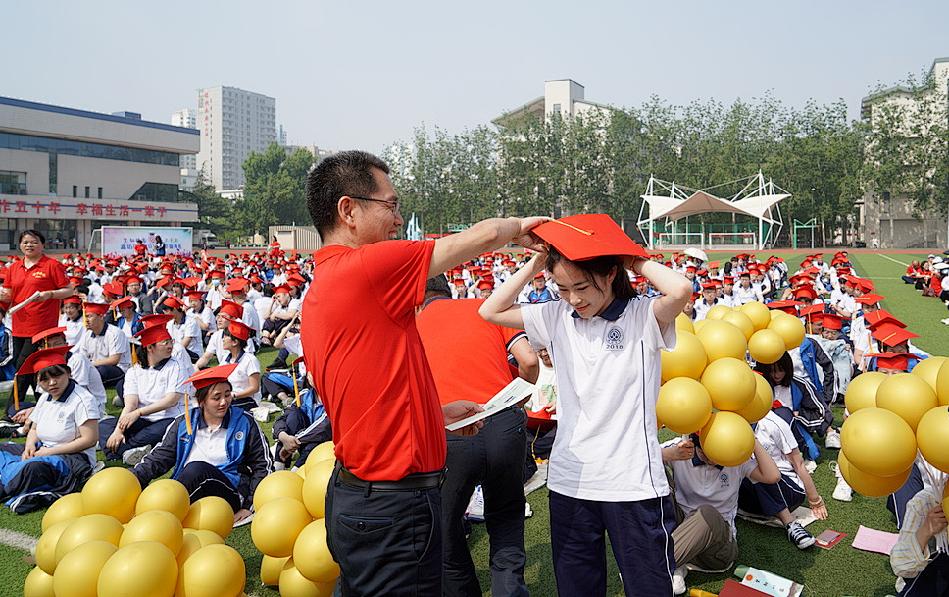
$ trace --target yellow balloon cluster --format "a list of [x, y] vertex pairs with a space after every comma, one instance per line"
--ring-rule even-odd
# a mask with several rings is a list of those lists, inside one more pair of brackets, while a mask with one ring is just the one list
[[246, 576], [243, 559], [234, 549], [223, 544], [233, 525], [233, 512], [225, 500], [211, 496], [190, 504], [187, 489], [176, 480], [158, 480], [142, 491], [136, 477], [126, 468], [112, 467], [93, 475], [80, 493], [67, 495], [53, 503], [42, 518], [42, 534], [36, 546], [35, 560], [38, 565], [28, 575], [24, 587], [25, 597], [116, 597], [130, 595], [146, 597], [237, 597], [242, 595]]
[[282, 597], [327, 597], [332, 594], [340, 571], [327, 546], [324, 515], [326, 490], [335, 462], [332, 442], [327, 442], [313, 449], [303, 467], [296, 472], [280, 471], [271, 474], [258, 485], [254, 500], [256, 514], [250, 530], [254, 544], [264, 555], [261, 563], [260, 576], [264, 585], [277, 586]]
[[679, 434], [700, 433], [703, 451], [718, 464], [733, 466], [750, 459], [754, 446], [754, 435], [749, 425], [763, 418], [772, 408], [773, 393], [769, 384], [763, 377], [754, 373], [746, 360], [747, 353], [756, 361], [770, 364], [777, 361], [786, 351], [799, 345], [803, 338], [803, 323], [786, 314], [787, 321], [777, 317], [762, 303], [755, 301], [734, 309], [718, 304], [709, 310], [706, 319], [695, 324], [681, 316], [676, 318], [677, 340], [674, 350], [661, 352], [661, 386], [656, 408], [658, 422]]
[[929, 464], [949, 474], [949, 391], [949, 360], [944, 357], [932, 357], [922, 360], [910, 373], [885, 374], [878, 372], [865, 373], [853, 379], [845, 395], [845, 404], [851, 415], [844, 423], [841, 434], [842, 449], [838, 461], [842, 475], [855, 490], [867, 496], [883, 496], [902, 486], [909, 474], [918, 450]]

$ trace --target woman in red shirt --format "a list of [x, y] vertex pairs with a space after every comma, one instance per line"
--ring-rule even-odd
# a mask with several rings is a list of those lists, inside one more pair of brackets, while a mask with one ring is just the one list
[[[44, 255], [45, 236], [35, 230], [26, 230], [20, 233], [18, 243], [23, 257], [9, 266], [0, 294], [0, 301], [10, 302], [14, 307], [39, 292], [34, 300], [12, 314], [13, 360], [17, 370], [33, 351], [32, 336], [44, 330], [58, 325], [61, 300], [73, 295], [76, 291], [69, 284], [63, 264]], [[5, 415], [17, 422], [25, 422], [25, 416], [20, 416], [21, 421], [17, 421], [18, 407], [26, 408], [20, 401], [25, 397], [27, 388], [36, 383], [33, 374], [16, 377], [17, 398], [9, 397]]]

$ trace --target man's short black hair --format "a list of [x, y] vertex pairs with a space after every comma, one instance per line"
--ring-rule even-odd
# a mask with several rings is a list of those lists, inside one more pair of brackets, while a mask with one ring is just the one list
[[331, 155], [323, 159], [308, 174], [306, 184], [306, 195], [307, 207], [314, 225], [322, 236], [333, 229], [338, 222], [337, 205], [340, 198], [345, 195], [369, 196], [378, 190], [371, 169], [376, 168], [388, 175], [389, 169], [385, 162], [373, 154], [358, 150], [350, 150]]
[[427, 280], [426, 282], [425, 295], [441, 295], [451, 297], [451, 292], [447, 278], [443, 275], [437, 275]]

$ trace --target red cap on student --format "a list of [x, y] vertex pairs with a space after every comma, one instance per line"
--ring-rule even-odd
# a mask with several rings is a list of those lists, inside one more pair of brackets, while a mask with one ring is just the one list
[[76, 296], [71, 296], [63, 300], [64, 305], [65, 304], [72, 304], [81, 305], [82, 301], [80, 297]]
[[251, 328], [238, 319], [233, 319], [228, 324], [228, 331], [230, 335], [246, 342], [250, 336]]
[[247, 279], [241, 278], [232, 278], [227, 281], [227, 291], [233, 294], [236, 293], [245, 293], [248, 283]]
[[274, 295], [281, 294], [290, 294], [290, 288], [286, 285], [281, 285], [274, 288]]
[[608, 214], [579, 214], [544, 223], [532, 229], [532, 233], [554, 247], [565, 257], [573, 261], [592, 259], [596, 257], [614, 255], [649, 258], [648, 252], [639, 245], [631, 240]]
[[876, 365], [877, 369], [883, 368], [888, 369], [892, 369], [902, 371], [907, 371], [910, 358], [916, 358], [915, 355], [904, 353], [873, 353], [864, 355], [865, 357], [876, 358]]
[[809, 316], [820, 313], [823, 313], [824, 309], [824, 305], [821, 303], [817, 303], [819, 304], [810, 305], [800, 308], [799, 315], [802, 316]]
[[227, 300], [222, 300], [221, 306], [219, 312], [235, 319], [240, 319], [243, 314], [243, 308], [240, 304]]
[[190, 291], [184, 294], [186, 298], [193, 300], [204, 300], [206, 293], [199, 291]]
[[185, 305], [179, 298], [172, 296], [168, 296], [162, 303], [163, 305], [172, 309], [185, 310]]
[[879, 325], [872, 333], [872, 337], [886, 346], [896, 346], [913, 338], [919, 337], [918, 335], [894, 324], [887, 322]]
[[855, 298], [855, 302], [860, 304], [867, 305], [877, 304], [885, 298], [879, 295], [870, 293], [871, 294], [865, 294], [859, 297]]
[[816, 299], [816, 293], [811, 286], [801, 286], [793, 291], [794, 297], [797, 299], [805, 299], [812, 300]]
[[229, 364], [221, 365], [201, 370], [197, 372], [187, 379], [185, 383], [190, 383], [197, 390], [219, 383], [226, 382], [231, 373], [236, 369], [238, 363], [231, 363]]
[[842, 330], [842, 325], [843, 319], [840, 315], [833, 313], [824, 313], [822, 319], [823, 327], [828, 329], [835, 330]]
[[67, 328], [65, 327], [55, 327], [44, 330], [38, 333], [31, 338], [31, 343], [35, 345], [55, 335], [65, 335]]
[[774, 310], [779, 310], [792, 315], [798, 315], [797, 309], [802, 303], [798, 301], [790, 300], [783, 301], [773, 301], [767, 304], [768, 308]]
[[139, 339], [142, 346], [146, 347], [171, 338], [170, 334], [166, 326], [162, 325], [151, 325], [153, 326], [143, 328], [134, 334]]
[[111, 306], [107, 303], [93, 303], [87, 302], [83, 304], [83, 308], [86, 313], [90, 313], [95, 314], [100, 316], [104, 316], [108, 311]]
[[69, 351], [71, 347], [67, 345], [39, 350], [32, 353], [27, 357], [19, 369], [15, 374], [19, 376], [38, 373], [46, 368], [58, 365], [68, 365], [65, 356]]
[[135, 304], [133, 300], [129, 297], [124, 297], [119, 299], [112, 302], [110, 308], [120, 310], [127, 307], [130, 308], [134, 308]]
[[140, 321], [145, 328], [157, 326], [164, 326], [173, 319], [173, 316], [169, 314], [154, 314], [141, 317]]
[[872, 313], [868, 313], [864, 315], [864, 319], [869, 326], [873, 328], [886, 323], [892, 324], [902, 328], [906, 328], [906, 324], [901, 321], [884, 309], [880, 309]]
[[494, 283], [486, 280], [481, 280], [477, 285], [478, 290], [494, 290]]

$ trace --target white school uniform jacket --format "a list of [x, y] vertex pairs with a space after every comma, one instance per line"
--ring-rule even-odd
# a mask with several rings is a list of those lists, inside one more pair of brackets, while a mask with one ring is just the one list
[[[51, 448], [74, 440], [79, 437], [79, 427], [87, 421], [99, 419], [99, 412], [93, 396], [75, 382], [71, 382], [60, 399], [54, 401], [48, 393], [43, 392], [29, 417], [36, 427], [37, 439], [45, 446]], [[94, 444], [82, 452], [86, 457], [90, 465], [94, 465], [96, 460]]]
[[660, 349], [674, 349], [676, 331], [671, 324], [661, 331], [653, 311], [653, 298], [638, 297], [628, 300], [615, 300], [599, 317], [580, 319], [566, 302], [561, 300], [521, 306], [525, 329], [532, 344], [547, 348], [553, 362], [558, 388], [558, 429], [549, 464], [548, 485], [551, 490], [573, 498], [602, 501], [635, 501], [661, 497], [669, 494], [658, 441], [655, 408], [660, 382]]

